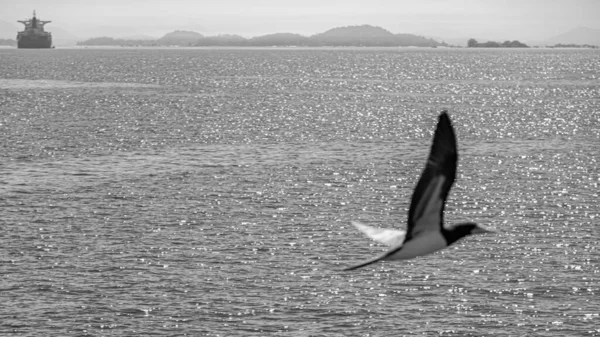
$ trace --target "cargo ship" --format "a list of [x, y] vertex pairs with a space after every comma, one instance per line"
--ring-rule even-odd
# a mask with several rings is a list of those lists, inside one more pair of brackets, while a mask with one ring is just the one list
[[38, 19], [34, 9], [33, 14], [33, 18], [27, 20], [17, 21], [25, 25], [25, 29], [17, 33], [17, 44], [18, 48], [52, 48], [52, 37], [51, 33], [44, 30], [44, 26], [52, 21], [43, 21]]

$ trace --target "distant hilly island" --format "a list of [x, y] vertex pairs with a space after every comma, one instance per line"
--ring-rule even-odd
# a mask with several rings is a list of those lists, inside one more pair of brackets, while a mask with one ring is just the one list
[[310, 36], [305, 36], [292, 33], [278, 33], [248, 38], [237, 35], [228, 34], [212, 36], [205, 36], [199, 33], [191, 31], [175, 31], [155, 40], [127, 39], [117, 39], [109, 37], [98, 37], [76, 43], [80, 46], [200, 46], [256, 46], [260, 47], [271, 46], [362, 46], [366, 47], [383, 46], [391, 47], [402, 46], [432, 47], [447, 46], [445, 42], [439, 42], [433, 39], [410, 34], [394, 34], [380, 27], [367, 25], [334, 28], [322, 33]]
[[[468, 47], [510, 47], [523, 48], [528, 46], [518, 41], [489, 41], [480, 43], [473, 39], [466, 38], [462, 41], [455, 39], [450, 40], [454, 45], [445, 42], [440, 38], [433, 38], [410, 34], [395, 34], [383, 28], [370, 25], [359, 25], [334, 28], [318, 34], [307, 36], [291, 33], [277, 33], [248, 38], [233, 34], [212, 35], [204, 35], [195, 31], [183, 30], [177, 30], [166, 34], [159, 38], [147, 36], [134, 36], [117, 38], [109, 37], [96, 37], [83, 40], [57, 27], [47, 29], [53, 33], [54, 45], [63, 46], [128, 46], [132, 47], [173, 46], [184, 46], [188, 47], [203, 46], [245, 46], [252, 47], [289, 46], [308, 47], [335, 46], [378, 47], [439, 47], [466, 46], [469, 40]], [[531, 41], [532, 45], [541, 46], [564, 47], [597, 47], [600, 43], [600, 30], [581, 27], [543, 41]], [[16, 35], [11, 25], [0, 20], [0, 45], [11, 46], [16, 46], [16, 40], [7, 37]]]

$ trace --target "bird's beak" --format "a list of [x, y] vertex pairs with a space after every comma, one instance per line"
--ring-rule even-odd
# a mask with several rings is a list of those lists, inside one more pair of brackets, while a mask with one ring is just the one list
[[472, 230], [471, 233], [474, 234], [482, 234], [491, 233], [495, 233], [497, 232], [480, 226], [478, 226]]

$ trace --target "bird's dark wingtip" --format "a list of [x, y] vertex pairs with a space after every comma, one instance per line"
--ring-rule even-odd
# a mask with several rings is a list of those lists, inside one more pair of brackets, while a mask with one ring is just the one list
[[350, 271], [358, 269], [366, 265], [364, 264], [358, 264], [360, 265], [356, 265], [348, 267], [342, 269], [341, 271]]
[[439, 117], [439, 121], [440, 123], [445, 122], [450, 123], [450, 117], [447, 110], [444, 110], [440, 113]]
[[363, 262], [356, 265], [351, 266], [343, 269], [343, 271], [349, 271], [357, 269], [370, 265], [379, 261], [386, 257], [391, 251], [382, 255]]
[[451, 120], [447, 110], [443, 110], [439, 116], [438, 124], [435, 131], [436, 137], [434, 137], [434, 144], [438, 135], [442, 139], [450, 140], [454, 145], [456, 142], [456, 136], [455, 136]]

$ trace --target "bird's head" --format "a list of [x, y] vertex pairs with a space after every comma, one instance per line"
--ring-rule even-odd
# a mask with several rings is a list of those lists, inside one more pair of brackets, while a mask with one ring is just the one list
[[485, 228], [475, 223], [469, 222], [471, 223], [461, 223], [449, 228], [445, 230], [445, 235], [449, 244], [453, 243], [462, 238], [470, 235], [477, 234], [496, 233], [493, 231]]

